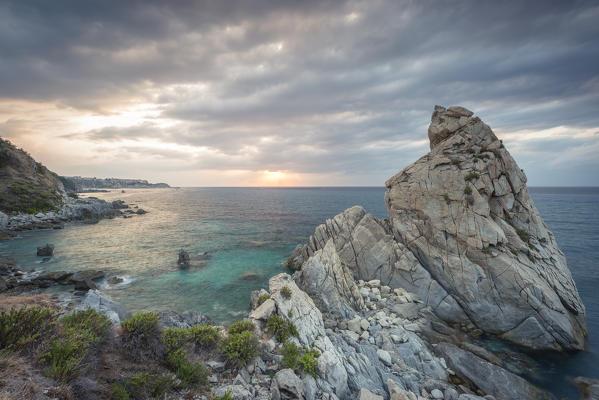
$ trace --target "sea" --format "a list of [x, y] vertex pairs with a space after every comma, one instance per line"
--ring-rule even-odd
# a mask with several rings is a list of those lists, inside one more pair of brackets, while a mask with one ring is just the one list
[[[86, 269], [100, 269], [124, 279], [122, 283], [115, 284], [101, 283], [101, 290], [133, 312], [147, 310], [199, 310], [218, 323], [229, 322], [248, 314], [250, 291], [268, 287], [268, 279], [275, 274], [286, 272], [285, 261], [297, 244], [305, 242], [319, 224], [354, 205], [361, 205], [373, 215], [382, 218], [388, 216], [383, 199], [385, 189], [381, 187], [319, 187], [315, 188], [189, 188], [113, 190], [109, 192], [89, 194], [109, 201], [119, 199], [148, 211], [145, 215], [104, 220], [92, 225], [69, 223], [64, 229], [22, 232], [15, 240], [0, 242], [0, 257], [14, 257], [23, 270], [39, 269], [76, 271]], [[551, 391], [559, 398], [578, 399], [580, 395], [570, 378], [581, 375], [599, 379], [599, 191], [598, 187], [530, 187], [530, 192], [537, 207], [564, 252], [586, 308], [589, 334], [585, 351], [564, 355], [540, 353], [530, 355], [535, 363], [523, 374], [538, 385]], [[185, 249], [192, 256], [207, 253], [209, 258], [186, 270], [179, 268], [177, 261], [179, 249]], [[36, 248], [47, 243], [55, 244], [55, 256], [46, 261], [36, 255]]]

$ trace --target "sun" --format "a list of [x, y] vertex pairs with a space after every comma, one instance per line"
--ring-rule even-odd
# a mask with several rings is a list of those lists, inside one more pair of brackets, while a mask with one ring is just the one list
[[285, 184], [285, 180], [287, 176], [288, 175], [284, 172], [280, 171], [272, 171], [266, 170], [263, 174], [263, 182], [268, 185], [276, 185], [276, 186]]

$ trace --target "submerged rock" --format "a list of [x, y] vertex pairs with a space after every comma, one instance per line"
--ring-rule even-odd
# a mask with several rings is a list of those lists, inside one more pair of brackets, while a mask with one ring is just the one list
[[53, 256], [54, 249], [54, 245], [52, 244], [46, 244], [45, 246], [41, 247], [37, 247], [37, 256], [48, 257]]

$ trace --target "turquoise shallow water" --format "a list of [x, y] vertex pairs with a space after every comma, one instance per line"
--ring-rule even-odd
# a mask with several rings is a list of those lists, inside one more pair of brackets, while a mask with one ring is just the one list
[[[107, 200], [122, 199], [146, 209], [150, 214], [129, 219], [104, 220], [95, 225], [68, 224], [65, 229], [22, 233], [19, 239], [0, 243], [0, 256], [15, 257], [23, 269], [39, 268], [58, 270], [102, 269], [127, 278], [125, 284], [106, 286], [104, 291], [132, 311], [149, 310], [200, 310], [218, 322], [231, 321], [247, 313], [250, 291], [267, 286], [269, 277], [285, 270], [284, 261], [297, 244], [305, 242], [316, 226], [347, 208], [359, 204], [377, 217], [387, 216], [383, 198], [385, 188], [184, 188], [180, 189], [140, 189], [96, 194]], [[539, 364], [529, 372], [529, 377], [561, 397], [578, 398], [577, 390], [567, 381], [571, 377], [582, 375], [599, 378], [599, 269], [599, 189], [532, 188], [531, 192], [536, 205], [564, 251], [586, 307], [590, 334], [587, 351], [568, 356], [533, 355]], [[192, 255], [207, 251], [212, 257], [204, 267], [182, 271], [175, 265], [179, 248], [186, 248]], [[55, 257], [42, 265], [34, 249], [48, 242], [56, 245]]]

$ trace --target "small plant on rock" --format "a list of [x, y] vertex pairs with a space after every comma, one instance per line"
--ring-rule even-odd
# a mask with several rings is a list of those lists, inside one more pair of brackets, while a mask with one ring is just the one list
[[521, 240], [527, 243], [529, 242], [529, 234], [525, 231], [523, 229], [519, 229], [518, 228], [517, 233]]
[[285, 286], [280, 289], [280, 292], [285, 299], [290, 299], [292, 294], [291, 289], [288, 288], [290, 287]]
[[470, 181], [481, 178], [479, 174], [475, 172], [470, 172], [472, 173], [467, 174], [465, 178], [466, 181]]
[[283, 343], [292, 336], [297, 336], [298, 333], [296, 328], [291, 321], [284, 318], [277, 314], [273, 314], [268, 318], [267, 323], [267, 330], [272, 333], [276, 337], [278, 342]]
[[259, 306], [263, 304], [266, 300], [270, 299], [270, 296], [266, 294], [263, 294], [259, 296], [257, 302], [257, 306]]
[[295, 343], [291, 342], [284, 345], [282, 352], [283, 358], [280, 365], [284, 368], [289, 368], [293, 370], [309, 374], [316, 378], [317, 373], [318, 363], [317, 359], [320, 355], [316, 349], [299, 348]]
[[317, 374], [318, 363], [317, 358], [321, 355], [316, 349], [311, 349], [304, 352], [298, 361], [300, 371], [307, 373], [316, 378]]
[[282, 358], [281, 365], [284, 368], [288, 368], [294, 370], [297, 368], [300, 355], [300, 349], [294, 342], [290, 342], [285, 344], [282, 350], [283, 360]]
[[472, 188], [471, 187], [467, 185], [464, 189], [464, 194], [469, 195], [470, 195], [474, 192], [472, 192]]
[[447, 205], [450, 205], [451, 203], [451, 201], [449, 196], [446, 192], [443, 196], [444, 199]]

